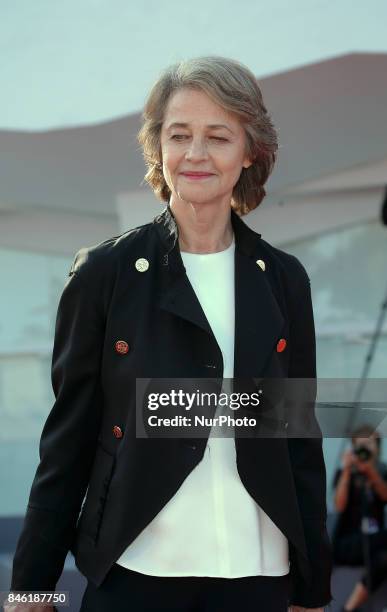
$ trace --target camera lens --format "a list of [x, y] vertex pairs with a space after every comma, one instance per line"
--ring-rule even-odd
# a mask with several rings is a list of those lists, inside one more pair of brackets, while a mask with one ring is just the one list
[[372, 453], [368, 447], [364, 446], [358, 446], [354, 451], [355, 455], [359, 458], [359, 460], [363, 462], [367, 461], [371, 458], [372, 454]]

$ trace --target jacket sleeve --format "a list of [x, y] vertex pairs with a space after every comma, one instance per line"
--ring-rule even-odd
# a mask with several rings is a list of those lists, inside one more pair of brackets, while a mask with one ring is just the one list
[[[323, 453], [322, 436], [315, 433], [310, 437], [288, 437], [288, 446], [298, 501], [302, 519], [311, 569], [311, 578], [309, 583], [305, 582], [296, 564], [290, 567], [291, 589], [290, 604], [312, 608], [323, 607], [332, 601], [331, 587], [332, 551], [326, 525], [327, 514], [326, 495], [326, 471]], [[314, 318], [311, 295], [310, 280], [304, 267], [300, 263], [302, 270], [302, 276], [290, 321], [290, 355], [289, 378], [304, 378], [312, 381], [312, 402], [310, 394], [311, 385], [307, 383], [306, 403], [308, 414], [304, 415], [309, 427], [310, 423], [314, 423], [312, 430], [321, 432], [315, 416], [315, 404], [317, 383], [316, 374], [316, 348]], [[300, 411], [304, 413], [304, 406]]]
[[[62, 573], [65, 560], [75, 534], [76, 524], [88, 483], [89, 474], [94, 456], [102, 412], [102, 393], [100, 385], [100, 365], [104, 333], [104, 320], [90, 273], [86, 274], [87, 264], [76, 266], [79, 250], [73, 262], [60, 299], [57, 311], [51, 369], [51, 379], [55, 400], [43, 428], [39, 445], [40, 460], [32, 483], [22, 530], [18, 540], [12, 568], [11, 590], [55, 590], [55, 586]], [[81, 249], [83, 256], [87, 249]]]

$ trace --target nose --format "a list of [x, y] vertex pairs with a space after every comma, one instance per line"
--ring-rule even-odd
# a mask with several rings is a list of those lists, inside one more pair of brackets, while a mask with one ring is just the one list
[[192, 138], [191, 142], [187, 148], [186, 154], [185, 156], [187, 160], [193, 161], [197, 161], [208, 158], [208, 153], [206, 143], [202, 139], [198, 138]]

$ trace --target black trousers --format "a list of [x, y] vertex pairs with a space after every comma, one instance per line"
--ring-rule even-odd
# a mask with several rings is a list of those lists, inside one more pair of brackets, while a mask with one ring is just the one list
[[257, 576], [237, 578], [194, 577], [163, 577], [146, 575], [114, 564], [102, 584], [97, 588], [89, 580], [83, 596], [80, 612], [157, 612], [234, 612], [239, 609], [248, 612], [287, 612], [290, 587], [290, 574], [279, 576]]
[[[368, 535], [369, 541], [371, 592], [375, 591], [387, 577], [387, 529]], [[335, 562], [355, 566], [364, 564], [363, 542], [361, 533], [355, 533], [342, 536], [335, 541], [333, 550]], [[364, 573], [360, 581], [367, 587], [366, 573]]]

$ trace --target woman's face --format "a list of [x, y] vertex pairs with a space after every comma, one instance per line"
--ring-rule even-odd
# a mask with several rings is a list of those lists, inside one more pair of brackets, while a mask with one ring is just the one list
[[[189, 89], [180, 89], [171, 96], [167, 106], [161, 132], [161, 143], [163, 170], [164, 177], [172, 193], [172, 199], [176, 198], [198, 204], [230, 202], [233, 189], [239, 178], [243, 166], [247, 168], [252, 164], [245, 154], [245, 132], [237, 117], [227, 112], [201, 91]], [[211, 173], [204, 178], [195, 179], [183, 174], [189, 171]]]

